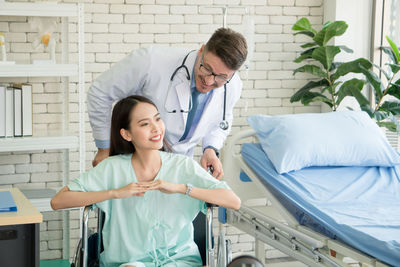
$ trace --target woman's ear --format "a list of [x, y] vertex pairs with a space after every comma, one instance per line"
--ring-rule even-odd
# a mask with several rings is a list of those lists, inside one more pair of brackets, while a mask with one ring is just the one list
[[129, 142], [133, 141], [132, 140], [131, 134], [127, 130], [122, 128], [121, 130], [120, 128], [120, 133], [123, 139], [124, 139]]

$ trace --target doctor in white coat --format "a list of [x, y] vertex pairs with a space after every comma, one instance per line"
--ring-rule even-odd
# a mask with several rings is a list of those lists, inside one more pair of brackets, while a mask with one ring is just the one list
[[114, 102], [127, 96], [136, 94], [148, 97], [157, 105], [160, 114], [166, 126], [165, 140], [170, 151], [176, 153], [192, 156], [195, 146], [202, 141], [203, 155], [200, 162], [204, 169], [213, 169], [213, 176], [219, 179], [223, 176], [222, 165], [218, 158], [218, 151], [222, 146], [231, 129], [233, 116], [233, 109], [241, 94], [242, 84], [237, 71], [244, 62], [247, 55], [247, 46], [244, 37], [240, 34], [230, 29], [220, 27], [212, 36], [207, 43], [197, 51], [192, 51], [183, 48], [157, 47], [142, 48], [134, 51], [96, 79], [90, 88], [88, 95], [88, 113], [98, 151], [93, 162], [94, 166], [108, 156], [109, 149], [111, 110]]

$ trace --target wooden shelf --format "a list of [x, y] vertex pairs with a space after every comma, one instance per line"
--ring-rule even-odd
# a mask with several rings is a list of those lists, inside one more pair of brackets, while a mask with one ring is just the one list
[[38, 77], [71, 76], [78, 75], [78, 66], [75, 64], [14, 64], [8, 65], [10, 64], [3, 64], [5, 65], [0, 64], [0, 77]]
[[68, 17], [77, 16], [78, 9], [76, 4], [66, 4], [54, 2], [34, 2], [30, 3], [24, 2], [4, 2], [0, 4], [0, 15], [5, 16], [30, 16], [53, 17]]
[[[82, 173], [85, 168], [85, 151], [84, 112], [85, 91], [84, 87], [85, 83], [84, 78], [84, 4], [79, 1], [76, 3], [59, 3], [54, 2], [0, 2], [0, 16], [39, 17], [52, 17], [61, 18], [61, 57], [70, 56], [69, 47], [70, 42], [67, 37], [69, 33], [69, 22], [70, 18], [76, 22], [78, 37], [78, 56], [76, 64], [46, 64], [44, 61], [39, 64], [0, 64], [0, 77], [5, 78], [22, 77], [20, 78], [33, 77], [66, 77], [61, 80], [64, 93], [68, 93], [70, 97], [69, 86], [70, 82], [68, 78], [71, 76], [77, 76], [78, 80], [79, 114], [79, 136], [56, 133], [52, 133], [45, 136], [22, 137], [6, 138], [0, 138], [0, 152], [8, 152], [59, 149], [75, 149], [79, 150], [79, 168]], [[32, 204], [30, 204], [33, 210], [36, 207], [39, 211], [52, 211], [50, 204], [50, 200], [57, 190], [46, 188], [42, 189], [24, 190]], [[69, 215], [68, 211], [63, 211], [63, 217], [62, 256], [64, 260], [70, 258], [69, 246]], [[68, 182], [70, 170], [69, 165], [69, 151], [66, 151], [66, 158], [63, 162], [63, 171], [62, 184], [64, 185]], [[65, 112], [63, 118], [66, 125], [69, 125], [69, 118]], [[69, 105], [70, 101], [67, 99], [62, 105]]]
[[2, 138], [0, 140], [0, 152], [6, 152], [27, 151], [38, 150], [61, 149], [74, 149], [79, 148], [79, 138], [76, 136], [46, 136], [44, 137], [24, 137]]

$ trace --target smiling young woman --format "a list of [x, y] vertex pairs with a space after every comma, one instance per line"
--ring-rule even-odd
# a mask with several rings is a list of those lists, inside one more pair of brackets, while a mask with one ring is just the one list
[[225, 183], [214, 178], [197, 163], [187, 156], [159, 151], [163, 146], [165, 127], [156, 106], [147, 98], [139, 96], [130, 96], [119, 101], [114, 107], [112, 116], [110, 156], [91, 170], [83, 174], [58, 192], [51, 202], [53, 209], [69, 208], [94, 204], [104, 212], [106, 217], [103, 233], [104, 252], [100, 255], [101, 266], [142, 266], [141, 264], [152, 263], [160, 266], [170, 263], [175, 263], [179, 266], [201, 266], [202, 262], [198, 249], [193, 239], [193, 220], [200, 211], [205, 211], [205, 202], [237, 210], [240, 206], [240, 200]]

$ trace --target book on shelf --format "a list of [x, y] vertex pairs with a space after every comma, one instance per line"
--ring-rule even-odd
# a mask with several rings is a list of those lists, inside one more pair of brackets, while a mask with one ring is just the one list
[[13, 88], [13, 98], [14, 102], [13, 106], [14, 110], [14, 116], [13, 120], [14, 124], [14, 135], [15, 137], [19, 137], [22, 136], [22, 90], [19, 88]]
[[0, 137], [9, 137], [32, 136], [32, 127], [33, 129], [32, 120], [32, 85], [23, 83], [18, 84], [13, 84], [10, 86], [4, 85], [0, 85]]
[[6, 118], [5, 131], [6, 129], [5, 136], [8, 137], [12, 137], [14, 134], [14, 122], [13, 124], [14, 118], [14, 111], [13, 102], [14, 104], [13, 97], [13, 88], [9, 87], [7, 87], [6, 90]]
[[22, 107], [22, 116], [21, 120], [22, 124], [22, 136], [32, 136], [32, 85], [30, 84], [22, 83], [16, 84], [17, 83], [13, 84], [13, 88], [21, 89], [22, 93], [21, 103]]
[[10, 191], [0, 191], [0, 212], [15, 212], [17, 211], [17, 207], [15, 203], [14, 199]]
[[0, 84], [0, 137], [5, 137], [6, 133], [6, 86]]

